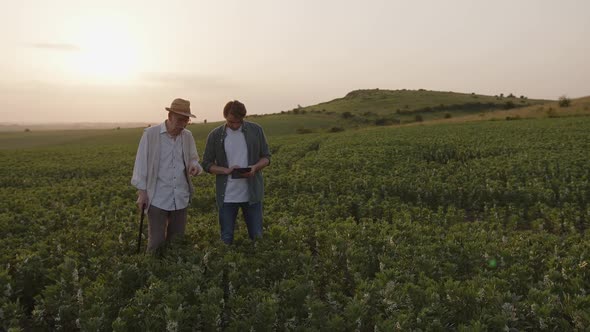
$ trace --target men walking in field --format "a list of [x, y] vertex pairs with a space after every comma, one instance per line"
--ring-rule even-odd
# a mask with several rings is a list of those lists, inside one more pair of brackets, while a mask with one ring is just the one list
[[227, 103], [224, 108], [223, 112], [226, 123], [212, 130], [208, 136], [202, 164], [205, 171], [216, 175], [216, 199], [219, 212], [219, 219], [221, 238], [224, 243], [229, 244], [233, 243], [235, 222], [239, 209], [241, 209], [247, 226], [249, 237], [253, 240], [262, 236], [262, 204], [264, 192], [262, 170], [270, 164], [271, 156], [263, 130], [259, 125], [243, 120], [247, 112], [244, 104], [235, 100]]
[[173, 101], [170, 107], [165, 108], [168, 112], [168, 117], [162, 124], [145, 129], [140, 141], [136, 157], [131, 184], [138, 189], [138, 195], [137, 204], [139, 208], [147, 210], [148, 222], [148, 240], [147, 251], [153, 251], [162, 245], [164, 241], [184, 234], [187, 220], [187, 207], [194, 190], [189, 176], [201, 174], [203, 170], [199, 162], [199, 157], [191, 131], [185, 129], [191, 117], [196, 117], [190, 112], [190, 101], [178, 98]]

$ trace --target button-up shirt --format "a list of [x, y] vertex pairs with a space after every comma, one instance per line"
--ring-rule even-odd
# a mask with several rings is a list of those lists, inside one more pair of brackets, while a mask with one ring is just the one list
[[[183, 141], [180, 136], [172, 137], [167, 133], [165, 122], [160, 125], [159, 133], [160, 137], [159, 142], [159, 164], [155, 192], [153, 197], [149, 197], [150, 204], [164, 210], [172, 211], [186, 208], [189, 202], [190, 194], [188, 180], [185, 173], [186, 168], [183, 159]], [[134, 173], [147, 175], [148, 164], [147, 166], [148, 143], [144, 134], [139, 145]], [[146, 190], [147, 186], [147, 176], [134, 176], [137, 182], [135, 185], [138, 189]], [[197, 167], [201, 167], [197, 160], [193, 163]]]
[[[228, 164], [225, 148], [226, 130], [226, 125], [224, 124], [212, 130], [208, 136], [202, 164], [205, 171], [209, 172], [212, 165], [227, 167], [234, 166]], [[262, 127], [252, 122], [244, 121], [241, 128], [245, 138], [248, 152], [248, 165], [255, 165], [261, 158], [265, 158], [271, 161], [271, 154]], [[248, 178], [249, 203], [252, 204], [262, 201], [264, 194], [264, 189], [262, 172], [256, 172], [255, 176]], [[216, 177], [216, 201], [219, 207], [223, 205], [224, 201], [225, 192], [229, 176], [217, 174]]]

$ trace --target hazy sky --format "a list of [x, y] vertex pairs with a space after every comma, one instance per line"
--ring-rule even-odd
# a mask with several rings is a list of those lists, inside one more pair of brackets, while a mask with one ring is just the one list
[[369, 88], [394, 89], [420, 89], [489, 94], [510, 93], [536, 98], [556, 99], [563, 94], [573, 98], [590, 95], [590, 0], [445, 0], [365, 0], [361, 1], [331, 0], [236, 0], [232, 1], [128, 0], [0, 0], [0, 122], [159, 122], [166, 116], [164, 109], [176, 96], [189, 99], [198, 122], [222, 120], [222, 107], [228, 100], [237, 99], [245, 103], [249, 113], [272, 113], [340, 98], [351, 90]]

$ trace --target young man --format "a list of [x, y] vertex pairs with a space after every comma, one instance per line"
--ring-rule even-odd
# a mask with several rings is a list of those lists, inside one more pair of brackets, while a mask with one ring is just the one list
[[222, 241], [229, 245], [233, 242], [235, 222], [239, 208], [241, 209], [247, 226], [249, 237], [253, 240], [262, 236], [262, 202], [264, 193], [262, 169], [270, 164], [271, 156], [263, 130], [259, 125], [243, 120], [247, 112], [245, 106], [240, 102], [235, 100], [227, 103], [224, 108], [223, 112], [226, 123], [212, 130], [208, 136], [202, 164], [205, 171], [216, 175], [216, 199], [219, 212], [219, 221]]
[[136, 157], [131, 184], [138, 189], [138, 195], [137, 204], [140, 209], [146, 209], [149, 221], [147, 251], [154, 251], [165, 241], [184, 234], [187, 217], [187, 207], [194, 190], [189, 177], [202, 173], [203, 169], [200, 165], [197, 149], [191, 132], [185, 128], [190, 121], [190, 117], [196, 117], [191, 113], [189, 101], [178, 98], [173, 101], [170, 107], [165, 108], [168, 112], [168, 118], [162, 124], [145, 129], [140, 141]]

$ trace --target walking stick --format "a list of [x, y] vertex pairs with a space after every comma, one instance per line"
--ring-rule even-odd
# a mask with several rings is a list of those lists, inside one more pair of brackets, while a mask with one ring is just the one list
[[141, 253], [140, 252], [141, 245], [141, 241], [143, 229], [143, 223], [145, 214], [144, 209], [145, 206], [143, 205], [141, 209], [141, 215], [140, 222], [138, 239], [138, 243], [137, 254]]

